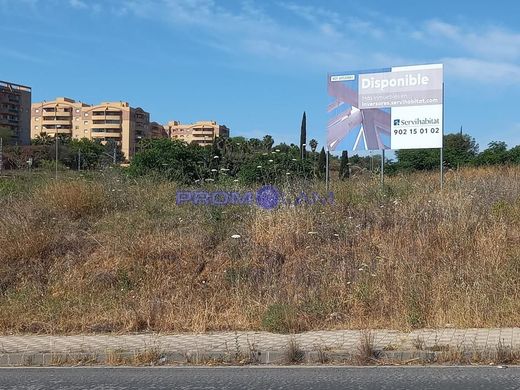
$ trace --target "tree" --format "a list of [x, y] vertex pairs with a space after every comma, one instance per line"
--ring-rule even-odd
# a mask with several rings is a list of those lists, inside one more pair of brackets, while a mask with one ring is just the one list
[[488, 148], [482, 152], [478, 155], [476, 160], [478, 165], [491, 165], [504, 164], [508, 161], [508, 157], [507, 144], [502, 141], [493, 141], [488, 144]]
[[350, 175], [348, 151], [343, 151], [341, 156], [340, 163], [339, 173], [339, 177], [341, 180], [348, 179]]
[[130, 173], [133, 175], [158, 174], [166, 177], [171, 180], [186, 183], [192, 183], [193, 181], [211, 177], [205, 158], [208, 150], [196, 144], [187, 144], [181, 140], [161, 139], [144, 139], [141, 149], [133, 158], [130, 165]]
[[0, 138], [4, 139], [3, 140], [4, 145], [9, 143], [13, 135], [13, 133], [11, 129], [4, 127], [0, 127]]
[[66, 162], [69, 167], [73, 169], [94, 169], [98, 167], [102, 158], [105, 148], [100, 142], [93, 141], [86, 138], [80, 139], [72, 139], [69, 144], [70, 154], [70, 160]]
[[306, 144], [306, 112], [304, 111], [301, 124], [300, 141], [300, 145], [301, 157], [303, 160], [306, 156], [306, 152], [305, 150]]
[[108, 140], [104, 145], [104, 152], [101, 157], [101, 164], [105, 166], [109, 165], [114, 163], [114, 152], [116, 156], [115, 163], [120, 163], [124, 161], [125, 157], [121, 149], [116, 140]]
[[291, 151], [291, 147], [285, 143], [281, 143], [275, 146], [274, 145], [274, 150], [283, 153], [288, 153]]
[[[467, 165], [472, 163], [477, 155], [478, 151], [478, 145], [472, 137], [466, 134], [448, 134], [443, 137], [443, 157], [444, 163], [450, 167], [455, 168], [463, 165]], [[397, 163], [392, 164], [391, 170], [403, 170], [407, 171], [418, 170], [430, 170], [439, 168], [440, 158], [440, 153], [439, 149], [404, 149], [396, 151]]]
[[444, 152], [443, 157], [445, 162], [448, 166], [453, 168], [469, 164], [473, 162], [478, 152], [478, 145], [472, 137], [467, 134], [458, 133], [456, 134], [448, 134], [444, 136]]
[[263, 144], [264, 147], [267, 152], [270, 152], [274, 143], [274, 140], [272, 136], [270, 135], [265, 135], [262, 140]]
[[260, 139], [254, 138], [252, 138], [248, 140], [247, 144], [250, 150], [250, 152], [262, 152], [263, 147], [263, 143]]
[[48, 134], [46, 132], [42, 132], [36, 136], [31, 142], [34, 145], [49, 145], [54, 144], [54, 137], [52, 137]]
[[291, 154], [287, 153], [277, 153], [273, 155], [256, 154], [253, 159], [242, 165], [238, 174], [242, 182], [249, 183], [258, 183], [275, 185], [302, 178], [312, 178], [313, 174], [313, 168], [311, 160], [304, 160], [293, 158]]
[[508, 161], [515, 164], [520, 164], [520, 145], [519, 145], [509, 150], [508, 155]]
[[402, 149], [395, 152], [398, 161], [397, 162], [394, 167], [397, 170], [411, 171], [418, 170], [432, 170], [439, 166], [440, 160], [440, 153], [439, 149]]
[[311, 151], [314, 153], [316, 151], [318, 144], [318, 143], [315, 139], [311, 139], [309, 142], [310, 148], [311, 146]]
[[318, 162], [318, 175], [319, 177], [323, 177], [325, 176], [326, 166], [326, 153], [324, 147], [322, 147], [319, 155]]

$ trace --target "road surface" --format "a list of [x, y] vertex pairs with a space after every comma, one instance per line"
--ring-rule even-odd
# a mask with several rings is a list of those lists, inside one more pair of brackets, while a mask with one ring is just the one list
[[0, 369], [0, 390], [39, 389], [115, 389], [119, 390], [136, 389], [181, 389], [185, 390], [220, 389], [402, 389], [448, 389], [453, 390], [468, 389], [475, 390], [480, 389], [493, 390], [520, 389], [520, 367], [511, 367], [503, 369], [491, 367], [298, 367], [221, 367], [217, 368], [201, 367], [97, 368], [89, 367], [67, 368], [10, 368]]

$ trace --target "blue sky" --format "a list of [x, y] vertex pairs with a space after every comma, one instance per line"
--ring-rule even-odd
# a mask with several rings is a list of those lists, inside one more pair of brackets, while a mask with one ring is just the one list
[[520, 2], [496, 0], [493, 4], [471, 1], [359, 1], [337, 0], [324, 1], [182, 0], [0, 0], [0, 79], [33, 86], [33, 101], [51, 100], [58, 96], [66, 96], [90, 103], [112, 100], [125, 100], [150, 112], [153, 120], [163, 123], [175, 119], [184, 122], [207, 119], [216, 120], [229, 126], [233, 135], [260, 137], [269, 132], [279, 142], [298, 143], [302, 112], [307, 111], [308, 138], [317, 138], [320, 147], [324, 145], [327, 116], [326, 73], [331, 72], [441, 62], [445, 67], [445, 132], [456, 132], [461, 128], [476, 138], [482, 149], [492, 140], [505, 140], [510, 146], [520, 144], [520, 26], [518, 22]]

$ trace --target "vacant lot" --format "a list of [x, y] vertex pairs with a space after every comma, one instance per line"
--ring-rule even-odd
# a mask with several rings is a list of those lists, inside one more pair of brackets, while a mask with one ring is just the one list
[[[335, 205], [284, 206], [270, 212], [254, 206], [175, 206], [176, 184], [152, 179], [129, 179], [118, 171], [83, 175], [63, 174], [58, 182], [41, 172], [0, 179], [0, 333], [22, 332], [65, 333], [73, 332], [202, 331], [231, 329], [263, 329], [281, 332], [328, 328], [400, 328], [452, 326], [518, 326], [520, 309], [520, 168], [471, 169], [447, 173], [444, 193], [438, 191], [438, 175], [424, 173], [385, 179], [386, 189], [380, 190], [378, 177], [366, 177], [333, 184]], [[287, 193], [324, 187], [322, 183], [300, 183], [282, 187]], [[242, 188], [238, 182], [224, 189]]]

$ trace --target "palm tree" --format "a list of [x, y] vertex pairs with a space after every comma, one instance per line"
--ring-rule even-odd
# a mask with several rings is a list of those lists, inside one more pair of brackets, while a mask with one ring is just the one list
[[274, 143], [274, 140], [272, 136], [270, 135], [265, 135], [263, 138], [262, 142], [267, 152], [270, 152]]
[[318, 143], [315, 139], [311, 139], [309, 142], [309, 144], [313, 153], [316, 151], [318, 144]]
[[33, 144], [38, 145], [49, 145], [54, 144], [54, 137], [52, 137], [48, 134], [45, 132], [41, 132], [40, 134], [35, 137], [32, 141]]

